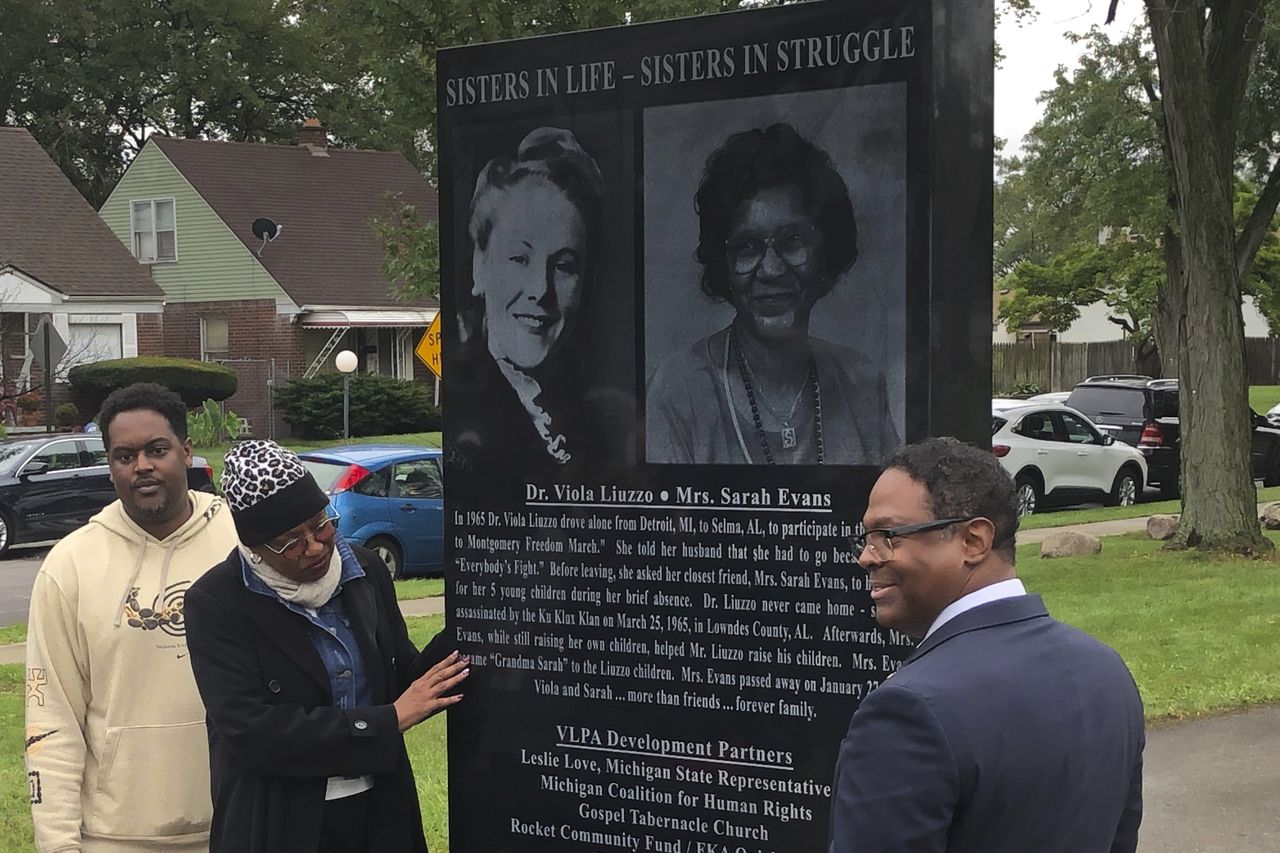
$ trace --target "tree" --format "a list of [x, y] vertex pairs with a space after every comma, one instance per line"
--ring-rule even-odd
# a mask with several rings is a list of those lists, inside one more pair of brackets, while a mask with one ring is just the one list
[[299, 20], [295, 0], [42, 0], [0, 0], [5, 37], [0, 48], [0, 123], [26, 126], [94, 207], [101, 205], [128, 163], [151, 134], [245, 141], [292, 141], [298, 123], [313, 112], [319, 93], [342, 82], [332, 75], [325, 57], [315, 55]]
[[[1271, 0], [1144, 0], [1159, 70], [1159, 93], [1161, 141], [1168, 169], [1169, 204], [1176, 214], [1176, 227], [1165, 231], [1168, 278], [1161, 290], [1156, 316], [1156, 327], [1178, 344], [1176, 350], [1180, 385], [1181, 455], [1184, 495], [1178, 544], [1246, 553], [1263, 553], [1273, 548], [1259, 530], [1250, 464], [1251, 435], [1244, 364], [1241, 285], [1271, 225], [1280, 197], [1280, 159], [1276, 159], [1243, 229], [1236, 231], [1234, 206], [1244, 103], [1256, 57], [1269, 57], [1269, 50], [1258, 51]], [[1109, 19], [1113, 19], [1119, 0], [1112, 0]], [[1268, 138], [1274, 149], [1275, 127]]]
[[416, 302], [439, 296], [440, 275], [438, 222], [422, 219], [412, 204], [393, 198], [389, 200], [391, 210], [386, 214], [375, 218], [372, 224], [375, 232], [386, 247], [381, 268], [400, 300]]
[[[1130, 332], [1140, 349], [1154, 348], [1152, 321], [1159, 286], [1163, 282], [1164, 230], [1175, 225], [1174, 213], [1167, 203], [1168, 175], [1161, 138], [1156, 65], [1145, 27], [1139, 27], [1113, 42], [1100, 28], [1076, 37], [1084, 53], [1074, 75], [1060, 69], [1053, 88], [1041, 97], [1045, 112], [1026, 138], [1026, 153], [1020, 157], [999, 159], [995, 201], [996, 274], [1000, 287], [1013, 290], [1013, 298], [1004, 303], [1004, 316], [1011, 323], [1035, 317], [1061, 332], [1078, 316], [1075, 307], [1103, 300], [1116, 311], [1113, 321]], [[1280, 321], [1268, 296], [1279, 282], [1272, 267], [1258, 267], [1244, 282], [1245, 293], [1261, 297], [1259, 305], [1280, 330]], [[1250, 167], [1237, 179], [1238, 226], [1243, 227], [1257, 199], [1256, 169]], [[1241, 135], [1240, 157], [1256, 160], [1268, 150], [1260, 144], [1265, 132]], [[1140, 252], [1148, 255], [1140, 265], [1150, 278], [1135, 278], [1132, 264]], [[1089, 280], [1074, 274], [1080, 264], [1104, 274]], [[1268, 97], [1260, 83], [1250, 95], [1249, 103], [1265, 101]]]

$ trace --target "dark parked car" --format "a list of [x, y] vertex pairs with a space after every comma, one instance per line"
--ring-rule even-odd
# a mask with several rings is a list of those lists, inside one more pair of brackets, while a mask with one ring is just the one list
[[332, 505], [340, 515], [339, 530], [348, 541], [362, 544], [379, 554], [396, 579], [443, 569], [443, 486], [440, 450], [417, 445], [343, 445], [299, 454], [321, 488], [331, 495]]
[[[100, 434], [54, 434], [0, 441], [0, 556], [5, 555], [13, 545], [59, 539], [85, 523], [92, 516], [117, 498], [110, 479], [103, 440]], [[195, 457], [188, 473], [188, 482], [191, 489], [213, 492], [212, 468], [203, 457]]]
[[[1178, 380], [1125, 375], [1092, 377], [1075, 386], [1066, 403], [1089, 418], [1101, 431], [1138, 448], [1147, 457], [1150, 484], [1159, 487], [1166, 497], [1176, 497], [1179, 489], [1180, 452], [1179, 391]], [[1280, 485], [1280, 430], [1255, 413], [1251, 413], [1253, 424], [1251, 459], [1253, 476], [1269, 486]]]

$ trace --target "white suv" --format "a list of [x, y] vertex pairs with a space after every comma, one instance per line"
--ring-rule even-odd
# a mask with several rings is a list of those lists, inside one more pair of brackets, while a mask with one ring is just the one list
[[1137, 449], [1095, 429], [1085, 416], [1064, 405], [1035, 403], [1012, 407], [993, 405], [992, 451], [1015, 480], [1018, 489], [1019, 515], [1029, 515], [1041, 510], [1049, 503], [1069, 504], [1100, 500], [1113, 505], [1131, 505], [1140, 500], [1147, 477], [1147, 461]]

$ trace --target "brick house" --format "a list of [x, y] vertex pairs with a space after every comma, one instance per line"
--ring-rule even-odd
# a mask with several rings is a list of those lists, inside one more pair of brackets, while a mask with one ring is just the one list
[[[236, 369], [241, 383], [227, 405], [248, 420], [253, 435], [283, 437], [288, 429], [273, 405], [270, 388], [288, 379], [334, 370], [333, 357], [344, 348], [358, 353], [360, 371], [428, 382], [428, 371], [413, 357], [413, 348], [438, 310], [436, 300], [411, 305], [397, 300], [381, 269], [384, 246], [372, 229], [372, 219], [390, 210], [394, 199], [413, 204], [424, 219], [438, 218], [437, 193], [400, 153], [328, 148], [323, 128], [311, 120], [301, 129], [296, 147], [151, 137], [99, 211], [105, 223], [142, 263], [165, 294], [165, 309], [159, 326], [145, 330], [167, 355], [221, 361]], [[254, 234], [254, 222], [266, 219], [280, 228], [270, 242]]]
[[[121, 243], [26, 129], [0, 126], [0, 376], [6, 401], [16, 393], [43, 387], [44, 374], [30, 349], [31, 336], [41, 319], [48, 318], [67, 345], [67, 354], [55, 370], [54, 405], [70, 398], [65, 373], [76, 364], [105, 359], [160, 354], [159, 341], [150, 331], [159, 328], [165, 296], [150, 274]], [[3, 413], [12, 422], [12, 407], [6, 404]]]

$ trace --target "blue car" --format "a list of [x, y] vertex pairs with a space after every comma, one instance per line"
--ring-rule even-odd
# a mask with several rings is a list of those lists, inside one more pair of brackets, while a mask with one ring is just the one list
[[443, 567], [443, 491], [441, 450], [414, 445], [374, 444], [338, 446], [298, 454], [321, 488], [330, 495], [333, 506], [340, 515], [339, 531], [348, 541], [361, 544], [379, 554], [396, 578], [440, 572]]

